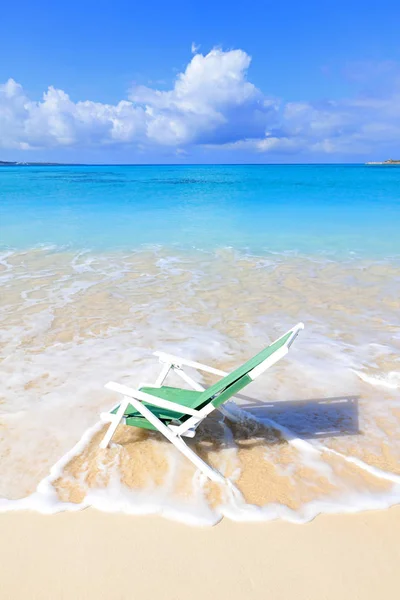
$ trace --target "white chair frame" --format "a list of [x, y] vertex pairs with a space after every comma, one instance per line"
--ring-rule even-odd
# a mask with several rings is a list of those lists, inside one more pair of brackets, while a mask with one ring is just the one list
[[[119, 383], [110, 382], [105, 385], [106, 388], [122, 394], [123, 398], [116, 413], [101, 413], [101, 419], [105, 422], [110, 422], [109, 427], [100, 445], [101, 449], [107, 448], [119, 424], [126, 421], [124, 415], [129, 403], [161, 433], [206, 476], [213, 481], [221, 483], [226, 483], [224, 476], [218, 471], [212, 468], [187, 446], [182, 437], [194, 437], [196, 428], [212, 411], [216, 409], [211, 400], [200, 410], [191, 409], [180, 404], [162, 399]], [[154, 384], [144, 384], [138, 387], [161, 387], [171, 370], [181, 377], [190, 387], [196, 391], [202, 392], [206, 389], [183, 370], [186, 367], [223, 377], [227, 376], [227, 372], [193, 361], [162, 352], [154, 352], [162, 366], [161, 371]], [[288, 353], [289, 348], [304, 325], [300, 323], [288, 332], [292, 334], [284, 345], [248, 373], [249, 376], [253, 381], [279, 360]], [[186, 414], [190, 417], [183, 423], [165, 425], [143, 402], [162, 408]], [[233, 415], [223, 406], [217, 408], [232, 420], [235, 420]]]

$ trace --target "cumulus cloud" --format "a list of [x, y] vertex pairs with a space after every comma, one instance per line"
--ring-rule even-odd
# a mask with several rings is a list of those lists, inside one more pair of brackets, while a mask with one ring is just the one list
[[[136, 86], [130, 90], [128, 97], [113, 105], [89, 100], [74, 102], [65, 91], [50, 86], [39, 101], [29, 99], [20, 84], [11, 79], [0, 86], [0, 147], [24, 149], [66, 147], [92, 147], [130, 144], [144, 151], [152, 147], [170, 147], [172, 152], [183, 155], [193, 146], [215, 146], [264, 153], [314, 153], [327, 154], [366, 153], [377, 148], [394, 147], [400, 141], [400, 70], [398, 64], [392, 62], [374, 66], [371, 72], [381, 83], [378, 87], [380, 95], [366, 88], [352, 98], [317, 102], [284, 102], [265, 94], [246, 78], [251, 59], [242, 49], [226, 51], [214, 49], [205, 55], [198, 53], [198, 46], [192, 44], [194, 55], [184, 71], [177, 75], [173, 87], [167, 91], [145, 86]], [[368, 68], [348, 69], [348, 77], [357, 83], [371, 83], [367, 76]]]
[[[298, 154], [303, 153], [329, 155], [367, 155], [372, 152], [385, 156], [388, 151], [400, 152], [400, 65], [392, 62], [382, 64], [364, 65], [358, 64], [348, 69], [354, 81], [363, 82], [363, 90], [353, 98], [307, 102], [281, 102], [277, 122], [271, 127], [267, 129], [263, 138], [248, 139], [239, 141], [231, 147], [253, 150], [263, 153]], [[371, 77], [367, 78], [368, 66], [371, 66]], [[379, 85], [371, 86], [372, 82], [379, 80]]]
[[39, 102], [32, 101], [25, 94], [21, 85], [10, 79], [0, 87], [0, 146], [12, 148], [37, 148], [61, 146], [87, 145], [101, 143], [125, 142], [145, 135], [144, 110], [139, 107], [134, 107], [132, 103], [124, 100], [115, 105], [111, 105], [88, 101], [73, 103], [66, 92], [50, 86]]
[[160, 91], [144, 86], [135, 87], [131, 92], [130, 99], [146, 111], [147, 123], [147, 138], [160, 144], [217, 144], [230, 143], [247, 136], [254, 137], [263, 136], [269, 121], [274, 121], [276, 117], [276, 107], [274, 101], [268, 99], [251, 83], [247, 81], [246, 75], [251, 59], [243, 50], [222, 51], [215, 49], [206, 55], [196, 54], [188, 65], [185, 71], [177, 76], [173, 90], [167, 91]]
[[51, 87], [44, 93], [41, 101], [35, 102], [26, 97], [22, 86], [11, 79], [5, 84], [0, 86], [0, 108], [1, 146], [24, 148], [123, 143], [157, 144], [174, 146], [191, 144], [212, 143], [220, 144], [234, 141], [244, 136], [258, 137], [263, 135], [267, 124], [275, 110], [274, 103], [270, 101], [251, 83], [247, 81], [246, 75], [251, 59], [243, 50], [224, 51], [215, 48], [206, 55], [196, 54], [189, 63], [185, 71], [177, 76], [173, 89], [164, 91], [142, 86], [133, 87], [127, 100], [123, 100], [116, 105], [111, 105], [88, 101], [74, 103], [64, 91]]
[[265, 139], [255, 143], [260, 150], [265, 150], [265, 143], [270, 148], [292, 151], [306, 149], [312, 152], [318, 152], [328, 154], [366, 154], [374, 150], [382, 150], [397, 145], [400, 151], [400, 87], [387, 97], [360, 96], [353, 99], [307, 103], [292, 102], [286, 104], [283, 108], [280, 127], [276, 131], [276, 135], [267, 135]]

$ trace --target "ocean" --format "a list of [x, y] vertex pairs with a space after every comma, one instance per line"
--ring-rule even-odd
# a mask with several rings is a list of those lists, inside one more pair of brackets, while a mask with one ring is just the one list
[[[0, 172], [1, 229], [0, 233], [1, 331], [0, 404], [0, 510], [34, 509], [39, 511], [78, 510], [86, 506], [135, 514], [155, 513], [192, 524], [213, 524], [224, 516], [237, 520], [267, 520], [275, 517], [302, 523], [323, 512], [354, 512], [400, 503], [400, 167], [353, 165], [271, 165], [153, 166], [1, 167]], [[102, 386], [110, 379], [136, 387], [143, 382], [154, 382], [161, 367], [151, 352], [162, 350], [230, 371], [301, 320], [306, 326], [286, 357], [250, 386], [236, 400], [240, 423], [233, 423], [216, 411], [188, 444], [232, 481], [227, 490], [206, 480], [158, 434], [120, 426], [110, 450], [98, 449], [104, 430], [98, 415], [119, 400]], [[198, 376], [199, 382], [209, 385], [214, 380]]]
[[400, 242], [398, 238], [400, 167], [345, 165], [293, 165], [240, 165], [236, 166], [161, 166], [15, 167], [1, 169], [2, 233], [2, 246], [25, 249], [44, 245], [100, 251], [136, 250], [144, 245], [189, 248], [212, 250], [227, 247], [258, 254], [292, 252], [343, 257], [358, 255], [374, 258], [400, 255]]

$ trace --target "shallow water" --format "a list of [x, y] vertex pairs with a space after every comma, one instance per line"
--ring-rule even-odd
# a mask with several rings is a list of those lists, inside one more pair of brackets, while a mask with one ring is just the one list
[[[302, 522], [321, 512], [354, 511], [399, 503], [400, 492], [400, 169], [336, 166], [41, 167], [0, 169], [1, 230], [0, 285], [1, 352], [0, 403], [0, 510], [32, 508], [46, 512], [88, 506], [134, 513], [156, 512], [191, 523], [213, 524], [224, 515], [236, 519], [267, 519], [278, 517]], [[203, 480], [190, 463], [157, 434], [119, 426], [113, 446], [104, 451], [97, 446], [105, 430], [98, 417], [118, 400], [102, 386], [110, 379], [134, 386], [154, 381], [161, 367], [151, 352], [161, 349], [230, 371], [301, 320], [306, 326], [287, 356], [229, 405], [237, 423], [215, 411], [187, 444], [228, 477], [230, 484], [222, 487]], [[193, 374], [206, 386], [213, 381]]]
[[101, 251], [136, 250], [144, 244], [213, 250], [228, 246], [258, 254], [266, 252], [290, 252], [346, 258], [353, 255], [374, 259], [400, 255], [400, 167], [370, 167], [363, 165], [277, 165], [199, 166], [178, 166], [3, 167], [0, 172], [1, 243], [12, 248], [29, 248], [43, 244]]
[[[388, 506], [400, 501], [400, 263], [396, 258], [373, 260], [367, 257], [344, 260], [264, 253], [260, 255], [225, 249], [201, 251], [160, 248], [96, 251], [46, 249], [14, 250], [4, 254], [0, 263], [1, 295], [2, 362], [0, 410], [0, 509], [7, 510], [30, 507], [45, 511], [94, 505], [101, 509], [140, 513], [156, 512], [191, 523], [214, 523], [223, 515], [236, 519], [267, 519], [278, 517], [296, 521], [308, 520], [320, 512], [349, 511]], [[203, 480], [191, 464], [158, 435], [120, 426], [110, 450], [97, 448], [104, 430], [97, 415], [114, 404], [117, 398], [102, 387], [110, 379], [136, 386], [154, 381], [161, 367], [151, 353], [158, 348], [230, 371], [299, 321], [306, 325], [287, 356], [236, 398], [240, 422], [235, 424], [216, 411], [189, 443], [206, 461], [220, 469], [233, 483], [225, 488]], [[198, 379], [207, 385], [213, 380]]]

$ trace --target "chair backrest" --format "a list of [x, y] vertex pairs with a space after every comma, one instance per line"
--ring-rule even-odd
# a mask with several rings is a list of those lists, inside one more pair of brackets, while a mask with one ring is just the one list
[[304, 325], [300, 323], [245, 363], [241, 366], [221, 379], [216, 383], [205, 390], [199, 398], [198, 407], [202, 407], [206, 405], [211, 401], [216, 408], [222, 404], [261, 374], [270, 366], [276, 362], [287, 353], [290, 346]]

